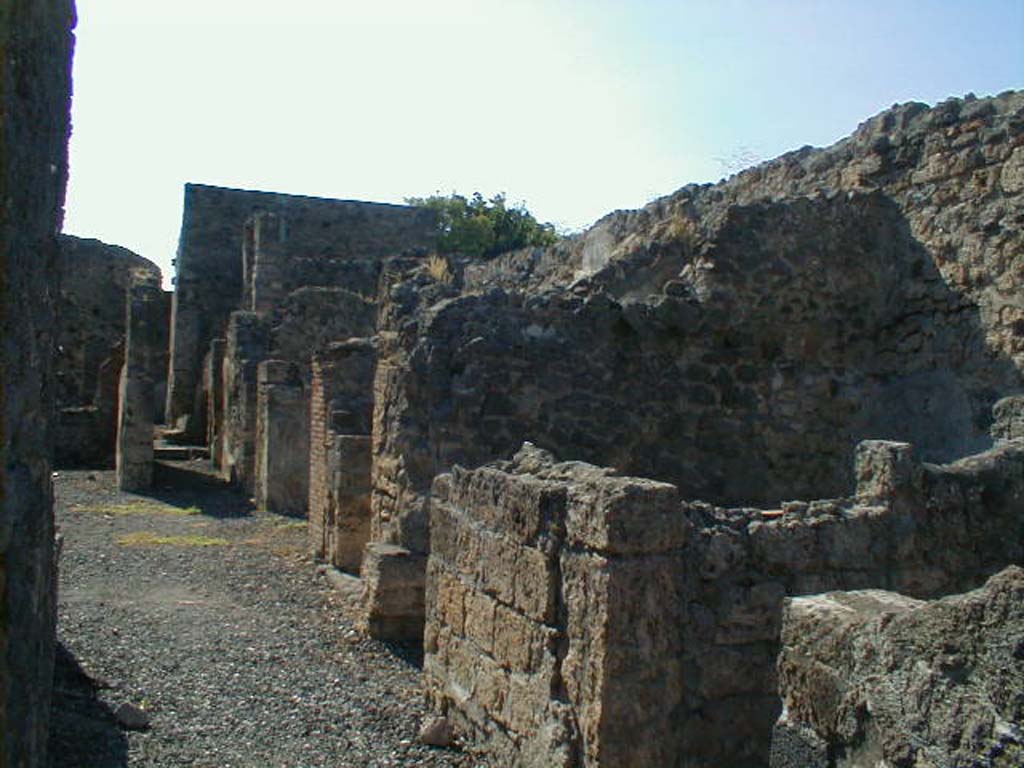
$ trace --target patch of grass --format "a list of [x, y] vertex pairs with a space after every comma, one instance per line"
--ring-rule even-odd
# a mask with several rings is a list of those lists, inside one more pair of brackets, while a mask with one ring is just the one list
[[124, 516], [146, 514], [175, 515], [202, 515], [202, 510], [196, 506], [191, 506], [183, 508], [159, 502], [141, 500], [117, 504], [93, 505], [80, 507], [78, 511], [95, 514], [102, 514], [114, 516]]
[[119, 535], [115, 540], [119, 545], [139, 547], [156, 546], [207, 547], [216, 546], [227, 546], [231, 543], [225, 538], [204, 536], [195, 534], [187, 535], [173, 535], [163, 536], [147, 531]]
[[303, 530], [307, 528], [307, 520], [296, 520], [294, 521], [288, 521], [276, 524], [274, 528], [278, 531]]
[[437, 254], [431, 254], [427, 260], [427, 270], [432, 279], [443, 284], [451, 284], [453, 277], [447, 258]]

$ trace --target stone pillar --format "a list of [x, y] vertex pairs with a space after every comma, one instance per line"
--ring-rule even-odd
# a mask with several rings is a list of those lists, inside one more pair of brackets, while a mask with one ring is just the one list
[[0, 511], [0, 766], [47, 766], [55, 629], [55, 567], [50, 452], [54, 386], [51, 365], [54, 331], [52, 296], [57, 292], [55, 263], [67, 172], [73, 8], [71, 0], [5, 0], [0, 7], [0, 223]]
[[207, 437], [206, 442], [212, 464], [217, 470], [222, 467], [222, 449], [224, 405], [223, 386], [223, 366], [226, 341], [222, 339], [213, 339], [205, 363], [205, 389], [207, 397]]
[[309, 509], [311, 548], [314, 556], [346, 571], [358, 573], [362, 563], [363, 549], [370, 536], [370, 507], [372, 440], [370, 433], [373, 398], [372, 388], [376, 357], [376, 344], [370, 339], [355, 339], [334, 344], [313, 356], [310, 419], [310, 490]]
[[125, 354], [125, 361], [122, 368], [118, 399], [118, 431], [116, 451], [116, 468], [118, 488], [129, 491], [143, 490], [151, 487], [153, 468], [153, 435], [155, 404], [154, 397], [154, 359], [160, 355], [159, 343], [162, 332], [162, 308], [163, 296], [158, 282], [153, 276], [140, 274], [134, 277], [128, 289]]
[[612, 476], [609, 471], [581, 463], [555, 464], [548, 455], [530, 447], [513, 459], [469, 471], [457, 468], [435, 480], [431, 508], [431, 551], [427, 572], [424, 673], [427, 695], [437, 713], [446, 715], [465, 738], [486, 748], [498, 764], [542, 768], [621, 768], [677, 765], [682, 752], [681, 717], [684, 705], [683, 639], [685, 612], [683, 549], [690, 533], [675, 486], [644, 479]]
[[233, 312], [230, 317], [225, 347], [223, 370], [223, 430], [221, 458], [221, 473], [224, 478], [238, 484], [249, 493], [254, 493], [255, 457], [255, 440], [257, 405], [257, 365], [267, 356], [270, 343], [270, 328], [266, 318], [259, 313], [245, 312]]
[[301, 516], [305, 516], [308, 497], [309, 447], [308, 405], [304, 387], [296, 364], [281, 360], [267, 360], [258, 365], [258, 394], [256, 432], [255, 496], [258, 509]]

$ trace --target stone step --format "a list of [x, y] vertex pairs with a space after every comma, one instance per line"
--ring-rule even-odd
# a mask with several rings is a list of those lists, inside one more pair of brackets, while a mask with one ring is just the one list
[[169, 444], [163, 441], [159, 441], [154, 444], [154, 460], [182, 461], [209, 458], [209, 453], [207, 447], [203, 446]]

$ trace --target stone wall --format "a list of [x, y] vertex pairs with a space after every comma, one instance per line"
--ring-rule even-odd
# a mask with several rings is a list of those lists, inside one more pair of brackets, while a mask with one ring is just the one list
[[882, 587], [923, 599], [970, 589], [1007, 564], [1024, 562], [1024, 520], [1019, 507], [1024, 490], [1024, 442], [1013, 441], [949, 465], [920, 464], [907, 444], [867, 441], [857, 450], [857, 495], [846, 499], [786, 503], [779, 509], [724, 509], [685, 500], [673, 485], [616, 476], [610, 471], [576, 463], [557, 464], [537, 449], [522, 451], [514, 460], [471, 471], [456, 469], [436, 481], [431, 508], [431, 552], [427, 569], [426, 670], [429, 699], [467, 736], [512, 765], [657, 765], [730, 766], [766, 764], [772, 726], [780, 711], [775, 667], [784, 597], [838, 589]]
[[[117, 383], [123, 363], [127, 290], [134, 274], [152, 275], [159, 285], [160, 272], [156, 265], [124, 248], [94, 240], [61, 235], [59, 239], [57, 321], [55, 365], [57, 422], [54, 459], [56, 466], [113, 466], [117, 425]], [[155, 397], [160, 399], [153, 412], [158, 421], [162, 418], [167, 362], [168, 302], [165, 306], [158, 349], [164, 351], [154, 363]]]
[[[340, 260], [370, 262], [430, 243], [434, 230], [434, 215], [429, 211], [401, 206], [324, 199], [188, 184], [185, 188], [184, 214], [177, 256], [167, 408], [168, 422], [186, 422], [195, 410], [196, 391], [201, 379], [202, 356], [213, 338], [223, 334], [230, 312], [243, 307], [243, 298], [252, 294], [243, 287], [254, 275], [245, 265], [256, 266], [251, 227], [247, 238], [243, 232], [246, 222], [256, 213], [277, 214], [279, 224], [274, 236], [287, 242], [290, 260], [300, 255], [311, 269]], [[312, 283], [299, 281], [293, 287]]]
[[376, 343], [370, 339], [353, 339], [333, 344], [313, 357], [310, 423], [309, 533], [314, 556], [342, 570], [358, 574], [362, 562], [363, 548], [370, 536], [370, 513], [372, 386], [376, 362]]
[[[373, 540], [427, 553], [427, 502], [431, 481], [454, 464], [473, 466], [510, 454], [525, 439], [561, 455], [675, 483], [687, 497], [727, 505], [777, 506], [783, 499], [843, 496], [853, 489], [853, 450], [860, 440], [878, 438], [913, 442], [924, 460], [946, 462], [990, 446], [994, 402], [1024, 390], [1019, 344], [1024, 327], [1013, 319], [1023, 293], [1016, 169], [1023, 97], [1013, 94], [985, 101], [949, 102], [930, 111], [904, 106], [875, 119], [837, 147], [787, 156], [720, 185], [687, 188], [638, 212], [614, 214], [580, 237], [551, 249], [518, 251], [481, 265], [461, 265], [451, 285], [431, 284], [421, 273], [382, 296], [374, 433]], [[882, 152], [887, 171], [870, 182], [856, 168]]]
[[885, 765], [1019, 765], [1024, 763], [1024, 737], [1019, 730], [1024, 716], [1024, 569], [1011, 567], [993, 577], [980, 589], [929, 603], [878, 590], [839, 592], [785, 601], [779, 673], [785, 713], [775, 728], [770, 765], [774, 768], [825, 768]]
[[71, 0], [41, 3], [30, 0], [9, 0], [0, 5], [0, 286], [0, 363], [4, 384], [0, 389], [0, 764], [7, 766], [39, 766], [48, 764], [47, 746], [52, 680], [55, 618], [55, 575], [51, 472], [51, 416], [55, 393], [52, 365], [57, 244], [66, 184], [74, 10]]
[[471, 467], [508, 453], [526, 438], [557, 453], [676, 483], [690, 497], [721, 503], [775, 504], [786, 498], [832, 496], [850, 491], [853, 446], [864, 438], [913, 440], [927, 460], [949, 460], [992, 444], [987, 429], [994, 400], [1022, 388], [1021, 371], [987, 345], [976, 306], [948, 289], [927, 252], [910, 235], [898, 211], [881, 194], [871, 193], [731, 208], [713, 237], [714, 265], [687, 282], [675, 281], [653, 302], [560, 292], [528, 296], [500, 290], [462, 296], [415, 310], [394, 324], [406, 330], [384, 338], [377, 394], [388, 402], [376, 427], [375, 515], [384, 525], [409, 531], [379, 536], [415, 550], [422, 546], [423, 501], [433, 476], [456, 463]]

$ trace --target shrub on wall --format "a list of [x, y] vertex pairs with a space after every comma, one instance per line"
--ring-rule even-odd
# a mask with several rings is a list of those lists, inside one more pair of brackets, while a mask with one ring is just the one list
[[435, 195], [424, 198], [406, 198], [407, 204], [429, 208], [438, 213], [438, 233], [436, 247], [440, 253], [456, 253], [472, 257], [491, 257], [504, 252], [527, 246], [544, 246], [554, 244], [559, 238], [552, 223], [539, 223], [522, 203], [510, 206], [502, 192], [487, 200], [477, 191], [469, 198], [453, 193], [447, 196]]

